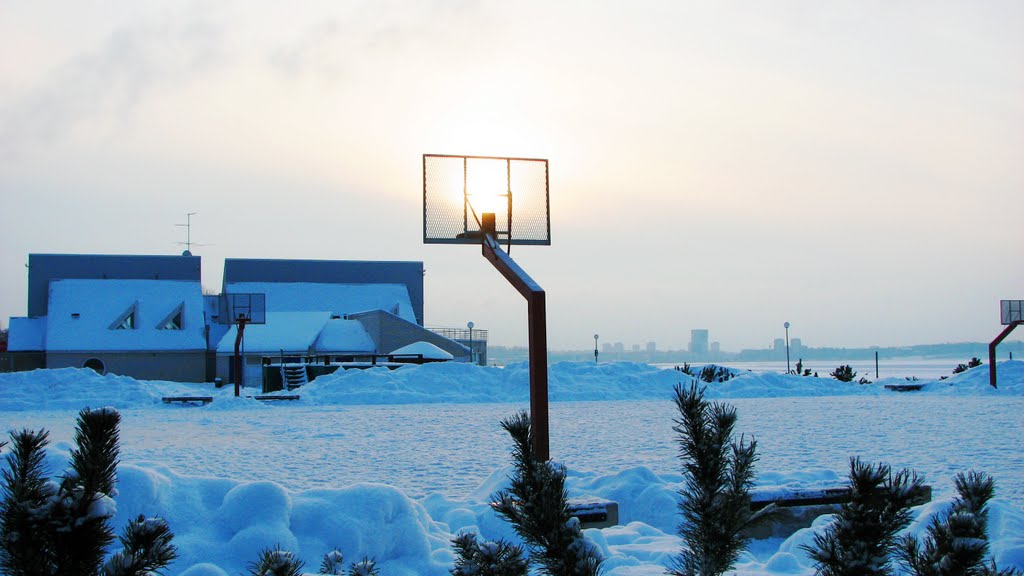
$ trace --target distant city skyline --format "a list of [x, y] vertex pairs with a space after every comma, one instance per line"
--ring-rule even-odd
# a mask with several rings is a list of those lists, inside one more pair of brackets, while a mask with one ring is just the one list
[[217, 290], [224, 257], [424, 261], [426, 325], [464, 327], [469, 320], [489, 331], [491, 344], [515, 346], [527, 343], [526, 303], [472, 246], [422, 245], [422, 154], [429, 153], [534, 157], [550, 160], [551, 247], [514, 247], [511, 255], [547, 292], [548, 343], [555, 349], [593, 349], [594, 340], [685, 350], [692, 329], [708, 329], [723, 350], [765, 347], [784, 335], [783, 323], [807, 343], [852, 347], [991, 340], [999, 331], [999, 299], [1024, 299], [1024, 249], [1017, 220], [1024, 211], [1024, 176], [1019, 160], [1024, 123], [1024, 2], [852, 1], [819, 3], [561, 2], [304, 2], [301, 10], [264, 0], [241, 3], [84, 3], [8, 2], [0, 4], [0, 50], [11, 57], [0, 59], [0, 244], [0, 320], [25, 314], [28, 253], [178, 254], [190, 212], [192, 252], [203, 257], [204, 286]]

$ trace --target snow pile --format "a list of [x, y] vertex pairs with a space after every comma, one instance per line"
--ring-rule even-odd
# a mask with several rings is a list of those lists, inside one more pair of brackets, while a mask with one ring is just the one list
[[110, 406], [118, 409], [149, 406], [161, 403], [162, 396], [203, 394], [208, 395], [212, 386], [208, 384], [193, 385], [173, 382], [139, 381], [132, 378], [110, 374], [102, 375], [90, 369], [64, 368], [60, 369], [0, 374], [0, 410], [20, 411], [29, 410], [80, 409], [86, 407]]
[[[505, 368], [483, 367], [458, 362], [404, 367], [393, 371], [383, 368], [341, 371], [318, 378], [302, 390], [303, 400], [318, 404], [378, 404], [527, 402], [529, 397], [529, 366], [524, 363], [513, 364]], [[998, 364], [1000, 386], [998, 390], [989, 387], [987, 367], [974, 369], [942, 381], [926, 382], [908, 382], [902, 379], [885, 379], [865, 386], [854, 382], [841, 382], [829, 377], [802, 377], [784, 374], [743, 372], [726, 382], [707, 384], [707, 398], [797, 397], [898, 394], [884, 388], [888, 384], [925, 383], [923, 392], [976, 395], [983, 394], [1024, 395], [1024, 361], [1008, 361]], [[618, 400], [657, 400], [671, 397], [673, 387], [678, 383], [689, 384], [694, 378], [677, 371], [661, 369], [647, 364], [617, 363], [562, 362], [549, 366], [549, 399], [555, 402]]]

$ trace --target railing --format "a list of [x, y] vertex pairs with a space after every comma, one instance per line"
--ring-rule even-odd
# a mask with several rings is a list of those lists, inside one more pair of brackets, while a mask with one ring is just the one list
[[467, 342], [471, 340], [475, 342], [486, 342], [488, 338], [488, 330], [483, 329], [479, 329], [445, 328], [429, 328], [430, 331], [449, 339], [457, 341], [463, 341]]

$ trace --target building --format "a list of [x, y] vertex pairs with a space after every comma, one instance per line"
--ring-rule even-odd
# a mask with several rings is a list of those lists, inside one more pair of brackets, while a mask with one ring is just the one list
[[709, 350], [709, 331], [706, 329], [691, 329], [691, 337], [688, 350], [692, 355], [699, 356], [703, 356], [707, 354]]
[[655, 354], [657, 351], [656, 342], [652, 341], [646, 343], [646, 352], [649, 354]]
[[265, 305], [265, 322], [248, 324], [240, 341], [247, 382], [260, 381], [267, 362], [308, 361], [311, 357], [322, 363], [407, 353], [411, 350], [436, 350], [436, 356], [469, 362], [470, 348], [423, 328], [423, 270], [421, 262], [392, 262], [226, 259], [221, 295], [202, 295], [199, 256], [29, 255], [28, 317], [11, 319], [11, 348], [6, 369], [84, 367], [138, 378], [183, 381], [235, 380], [233, 356], [239, 330], [224, 307], [230, 296], [242, 294], [262, 294]]

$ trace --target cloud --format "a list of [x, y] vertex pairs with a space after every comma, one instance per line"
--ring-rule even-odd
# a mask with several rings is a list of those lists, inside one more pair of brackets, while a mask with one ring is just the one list
[[120, 122], [130, 123], [132, 114], [142, 99], [152, 90], [188, 80], [191, 76], [206, 74], [221, 60], [222, 32], [220, 27], [201, 17], [183, 17], [119, 27], [111, 31], [98, 45], [90, 47], [44, 76], [29, 89], [0, 104], [0, 158], [8, 160], [37, 147], [61, 141], [83, 123], [98, 116], [105, 116]]

